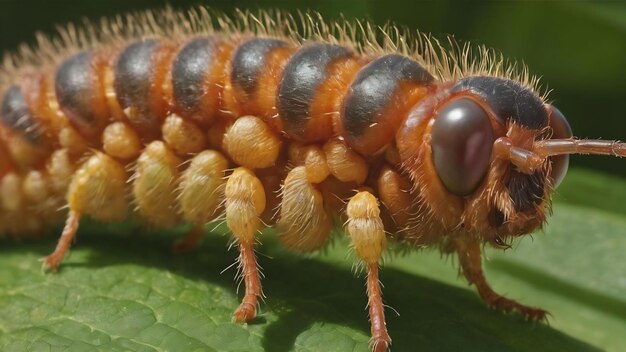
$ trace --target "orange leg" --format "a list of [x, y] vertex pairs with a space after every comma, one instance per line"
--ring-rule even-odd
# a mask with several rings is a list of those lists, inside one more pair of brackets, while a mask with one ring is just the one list
[[378, 263], [372, 263], [367, 266], [368, 273], [367, 282], [368, 303], [371, 328], [371, 334], [372, 336], [370, 342], [372, 351], [377, 352], [384, 352], [388, 351], [391, 339], [387, 331], [381, 292], [378, 276]]
[[71, 246], [79, 226], [80, 213], [70, 210], [66, 223], [55, 249], [51, 254], [46, 257], [42, 258], [44, 270], [48, 270], [55, 272]]
[[241, 303], [234, 313], [233, 316], [233, 321], [240, 323], [244, 323], [252, 320], [255, 316], [258, 299], [262, 294], [261, 281], [253, 246], [253, 243], [240, 243], [239, 248], [240, 252], [239, 263], [245, 286], [245, 294]]
[[541, 309], [523, 305], [511, 299], [501, 296], [492, 289], [487, 282], [482, 270], [480, 243], [476, 241], [468, 241], [458, 240], [456, 245], [462, 271], [464, 275], [470, 283], [475, 285], [481, 298], [490, 306], [500, 311], [507, 312], [516, 311], [527, 319], [536, 320], [545, 320], [547, 312]]
[[227, 224], [233, 235], [237, 239], [240, 253], [239, 258], [239, 266], [245, 285], [245, 294], [241, 303], [234, 313], [233, 318], [234, 322], [243, 323], [248, 322], [254, 318], [258, 299], [262, 294], [260, 275], [254, 251], [255, 235], [262, 225], [259, 217], [265, 209], [266, 201], [264, 190], [260, 181], [251, 170], [241, 167], [234, 170], [227, 180], [225, 191], [225, 207]]
[[348, 220], [347, 225], [347, 231], [357, 255], [367, 266], [367, 289], [369, 313], [371, 326], [371, 334], [370, 346], [373, 352], [387, 352], [391, 343], [391, 339], [387, 331], [384, 313], [384, 309], [378, 273], [378, 265], [386, 244], [386, 239], [377, 199], [370, 193], [366, 191], [361, 191], [351, 198], [347, 207]]
[[187, 235], [181, 239], [176, 241], [173, 245], [172, 249], [174, 253], [183, 253], [187, 252], [192, 251], [198, 248], [201, 242], [202, 238], [204, 234], [204, 230], [203, 226], [198, 225], [194, 225]]

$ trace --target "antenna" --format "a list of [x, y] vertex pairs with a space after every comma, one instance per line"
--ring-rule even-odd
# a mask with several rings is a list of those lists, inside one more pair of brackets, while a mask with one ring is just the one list
[[570, 154], [609, 155], [619, 157], [626, 157], [626, 144], [619, 141], [602, 140], [594, 139], [552, 139], [536, 141], [533, 147], [533, 152], [544, 158], [546, 157], [559, 155]]

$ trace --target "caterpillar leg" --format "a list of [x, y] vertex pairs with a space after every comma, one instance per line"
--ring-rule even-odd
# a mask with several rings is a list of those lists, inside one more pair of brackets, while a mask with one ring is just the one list
[[82, 214], [90, 215], [94, 219], [104, 221], [118, 221], [124, 218], [126, 211], [125, 193], [127, 176], [124, 166], [112, 158], [102, 153], [97, 153], [92, 156], [78, 169], [69, 186], [67, 199], [69, 211], [64, 230], [53, 253], [43, 259], [43, 266], [44, 270], [56, 271], [71, 245], [79, 226], [79, 219]]
[[474, 284], [481, 298], [490, 306], [500, 311], [507, 312], [516, 311], [527, 319], [538, 320], [545, 320], [547, 312], [541, 309], [523, 305], [513, 300], [502, 296], [495, 292], [489, 285], [483, 273], [480, 246], [479, 241], [470, 241], [458, 240], [456, 243], [456, 249], [458, 254], [462, 272], [470, 284]]
[[170, 147], [161, 141], [153, 141], [145, 147], [137, 161], [133, 177], [132, 192], [136, 206], [136, 211], [153, 226], [163, 228], [170, 228], [179, 223], [180, 217], [176, 208], [179, 173], [178, 168], [182, 161], [174, 153]]
[[328, 239], [331, 231], [332, 222], [324, 207], [324, 200], [321, 193], [310, 180], [311, 173], [305, 166], [298, 166], [291, 170], [284, 181], [283, 192], [280, 211], [280, 218], [276, 225], [279, 241], [290, 250], [307, 252], [316, 250], [324, 246]]
[[378, 352], [387, 351], [391, 343], [391, 339], [387, 331], [385, 320], [381, 289], [378, 274], [378, 267], [386, 242], [385, 234], [377, 199], [370, 193], [366, 191], [361, 191], [351, 198], [347, 206], [347, 230], [357, 255], [366, 264], [367, 272], [367, 289], [369, 313], [371, 325], [371, 336], [370, 344], [373, 351]]
[[211, 150], [206, 150], [196, 155], [191, 161], [188, 168], [182, 174], [180, 184], [180, 193], [177, 200], [183, 219], [195, 225], [186, 237], [174, 243], [173, 250], [177, 253], [189, 251], [198, 247], [205, 231], [204, 225], [215, 219], [219, 212], [224, 195], [225, 171], [228, 167], [228, 161], [221, 153]]
[[244, 167], [238, 167], [226, 182], [225, 194], [226, 222], [237, 242], [239, 249], [239, 267], [245, 286], [245, 295], [240, 305], [233, 314], [233, 321], [240, 323], [244, 323], [253, 319], [255, 315], [258, 299], [262, 294], [260, 275], [254, 251], [255, 235], [262, 225], [259, 217], [264, 211], [266, 204], [266, 198], [262, 183], [250, 170]]
[[54, 251], [49, 255], [43, 258], [43, 269], [52, 271], [54, 272], [69, 250], [74, 239], [79, 226], [80, 213], [71, 210], [68, 214], [64, 228], [56, 246]]
[[201, 241], [204, 234], [204, 227], [199, 225], [194, 225], [190, 231], [182, 238], [175, 241], [172, 247], [172, 251], [175, 253], [183, 253], [187, 252], [192, 251], [199, 247]]

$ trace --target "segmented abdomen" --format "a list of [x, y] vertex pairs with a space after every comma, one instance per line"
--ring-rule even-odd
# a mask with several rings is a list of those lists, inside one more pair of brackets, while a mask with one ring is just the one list
[[[277, 182], [263, 182], [266, 188], [275, 188], [283, 182], [289, 162], [297, 164], [294, 150], [319, 151], [329, 160], [336, 154], [350, 171], [341, 171], [339, 163], [328, 162], [329, 172], [337, 181], [364, 184], [369, 173], [371, 187], [376, 187], [376, 178], [385, 176], [385, 167], [397, 172], [396, 165], [381, 166], [379, 154], [393, 143], [395, 134], [410, 108], [434, 89], [434, 77], [416, 61], [398, 54], [364, 56], [342, 45], [316, 42], [301, 45], [279, 38], [222, 36], [201, 36], [178, 41], [164, 38], [136, 41], [117, 48], [82, 51], [64, 60], [51, 72], [24, 72], [2, 91], [0, 165], [2, 180], [0, 194], [6, 214], [34, 213], [32, 228], [37, 228], [58, 219], [51, 216], [51, 207], [65, 204], [65, 194], [70, 181], [86, 170], [84, 157], [93, 151], [112, 168], [110, 172], [125, 172], [114, 165], [133, 166], [138, 157], [135, 175], [150, 173], [150, 163], [173, 166], [154, 174], [171, 178], [170, 196], [150, 194], [150, 190], [134, 184], [135, 201], [143, 215], [158, 224], [168, 225], [179, 220], [180, 208], [175, 204], [169, 204], [172, 215], [169, 219], [150, 219], [166, 209], [150, 210], [152, 199], [163, 203], [180, 201], [180, 182], [185, 182], [185, 161], [208, 149], [220, 151], [234, 164], [259, 169], [259, 174], [277, 178]], [[257, 153], [270, 153], [258, 159], [224, 145], [228, 130], [240, 117], [252, 115], [259, 119], [251, 120], [277, 139], [270, 138]], [[10, 233], [28, 230], [28, 226], [1, 219]], [[113, 212], [100, 218], [113, 219], [119, 217]], [[358, 173], [358, 177], [341, 177], [346, 173]], [[53, 204], [45, 206], [37, 204], [43, 199]], [[145, 192], [147, 199], [138, 199], [138, 193]], [[189, 214], [183, 210], [183, 218], [189, 219]], [[256, 141], [250, 140], [251, 151]], [[116, 194], [102, 194], [103, 198]]]

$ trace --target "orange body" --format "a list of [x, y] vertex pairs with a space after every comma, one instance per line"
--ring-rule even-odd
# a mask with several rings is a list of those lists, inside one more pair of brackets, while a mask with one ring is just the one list
[[[203, 150], [212, 149], [226, 154], [231, 166], [240, 165], [262, 170], [262, 174], [273, 174], [281, 181], [291, 167], [315, 161], [287, 155], [290, 148], [314, 147], [321, 151], [317, 161], [330, 171], [312, 180], [314, 184], [343, 182], [347, 190], [353, 187], [367, 187], [380, 194], [379, 187], [388, 187], [382, 192], [388, 194], [402, 192], [395, 183], [378, 183], [391, 172], [398, 180], [403, 178], [399, 162], [384, 152], [389, 147], [394, 148], [395, 134], [408, 110], [428, 92], [427, 88], [405, 83], [393, 94], [397, 97], [379, 114], [375, 123], [381, 126], [380, 132], [375, 128], [353, 146], [342, 144], [343, 127], [341, 109], [350, 84], [360, 69], [378, 56], [353, 56], [333, 62], [327, 69], [327, 77], [314, 93], [306, 123], [300, 132], [286, 132], [281, 129], [284, 124], [276, 108], [277, 92], [281, 73], [290, 57], [298, 50], [298, 44], [292, 43], [287, 47], [275, 49], [267, 54], [267, 64], [259, 74], [259, 88], [251, 94], [233, 86], [230, 80], [232, 54], [237, 45], [252, 38], [222, 35], [215, 43], [217, 54], [203, 81], [203, 98], [198, 110], [186, 113], [176, 103], [172, 95], [171, 66], [176, 54], [191, 38], [161, 40], [151, 58], [152, 86], [146, 105], [149, 111], [149, 120], [134, 107], [123, 107], [115, 95], [115, 61], [124, 46], [98, 49], [91, 58], [89, 75], [94, 88], [89, 101], [95, 111], [94, 120], [87, 124], [68, 118], [67, 109], [59, 103], [52, 87], [58, 67], [36, 74], [37, 80], [30, 79], [34, 74], [17, 74], [12, 81], [26, 94], [29, 111], [44, 132], [45, 144], [32, 146], [17, 133], [6, 126], [7, 133], [2, 136], [5, 157], [2, 178], [12, 170], [20, 180], [31, 170], [41, 171], [48, 182], [67, 185], [50, 194], [61, 203], [71, 179], [59, 180], [49, 171], [53, 151], [67, 153], [69, 157], [68, 175], [84, 165], [84, 158], [99, 149], [122, 167], [134, 164], [140, 154], [149, 154], [145, 146], [162, 139], [174, 159], [161, 161], [177, 172], [184, 172], [188, 160]], [[239, 125], [238, 116], [257, 115], [262, 125], [250, 127], [250, 134], [260, 130], [262, 134], [236, 142], [229, 138], [228, 130]], [[392, 232], [406, 224], [406, 215], [397, 216], [386, 209], [403, 209], [409, 206], [407, 198], [387, 197], [383, 211]], [[280, 194], [276, 192], [282, 182], [269, 182], [265, 186], [273, 204], [280, 204]], [[339, 204], [331, 201], [324, 205], [325, 212], [340, 214]], [[315, 186], [326, 192], [324, 199], [335, 197], [327, 185]], [[266, 134], [274, 142], [272, 147], [260, 144]], [[152, 222], [151, 216], [171, 218], [173, 214], [153, 214], [146, 219]], [[10, 230], [16, 235], [24, 232], [25, 226]], [[34, 204], [24, 204], [22, 211], [28, 212]], [[259, 165], [252, 162], [260, 158], [266, 160]], [[48, 221], [40, 218], [41, 227]], [[22, 143], [24, 148], [10, 147]], [[176, 194], [169, 197], [175, 203]], [[133, 173], [129, 172], [123, 177], [131, 177]], [[170, 210], [177, 212], [173, 203]], [[406, 185], [409, 180], [399, 181]], [[311, 171], [318, 170], [318, 164]], [[345, 198], [347, 193], [338, 195]]]
[[100, 221], [122, 221], [132, 213], [154, 226], [165, 228], [191, 222], [193, 231], [174, 248], [181, 251], [196, 246], [207, 223], [224, 218], [239, 248], [239, 262], [246, 295], [232, 317], [239, 323], [253, 319], [262, 289], [254, 249], [256, 235], [264, 224], [275, 226], [279, 241], [291, 250], [305, 252], [321, 249], [328, 242], [332, 228], [343, 224], [358, 258], [365, 264], [373, 351], [386, 351], [392, 340], [387, 332], [377, 270], [389, 238], [416, 247], [433, 246], [458, 255], [462, 271], [489, 306], [542, 320], [547, 312], [502, 297], [489, 288], [481, 269], [481, 243], [506, 248], [510, 238], [532, 232], [545, 222], [551, 194], [567, 169], [566, 153], [626, 155], [626, 145], [618, 142], [574, 139], [563, 115], [535, 92], [535, 80], [503, 68], [490, 51], [484, 50], [486, 65], [466, 57], [471, 50], [448, 52], [424, 36], [416, 52], [398, 51], [411, 38], [399, 37], [396, 44], [377, 45], [377, 32], [360, 23], [362, 44], [352, 42], [355, 28], [344, 26], [337, 41], [329, 27], [319, 26], [309, 17], [312, 39], [304, 41], [294, 33], [282, 33], [271, 16], [240, 16], [246, 30], [222, 17], [218, 29], [198, 24], [214, 20], [201, 10], [191, 15], [163, 13], [165, 33], [154, 33], [156, 14], [140, 17], [126, 29], [113, 22], [102, 31], [113, 36], [105, 44], [92, 37], [93, 45], [70, 43], [58, 53], [30, 53], [31, 65], [6, 69], [0, 81], [0, 233], [15, 236], [38, 233], [62, 220], [60, 209], [69, 209], [64, 230], [55, 251], [44, 260], [44, 267], [55, 271], [69, 248], [84, 214]]

